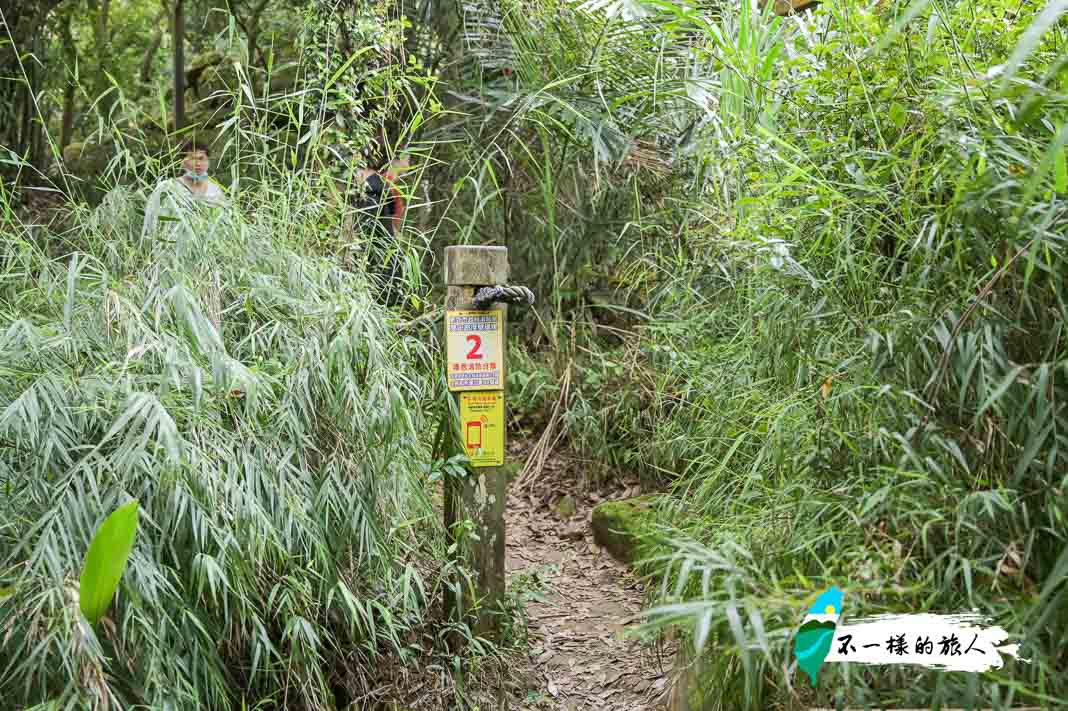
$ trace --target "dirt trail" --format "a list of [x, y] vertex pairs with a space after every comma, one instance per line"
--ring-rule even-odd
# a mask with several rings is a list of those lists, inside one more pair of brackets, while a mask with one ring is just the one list
[[[540, 594], [528, 603], [531, 647], [526, 677], [535, 690], [528, 692], [527, 699], [513, 708], [561, 711], [655, 711], [666, 710], [675, 650], [644, 643], [622, 635], [642, 608], [643, 583], [594, 543], [589, 523], [593, 507], [601, 501], [638, 494], [636, 484], [622, 486], [610, 494], [582, 494], [564, 459], [554, 457], [530, 489], [510, 491], [506, 512], [508, 585], [511, 590], [535, 590]], [[558, 502], [569, 495], [576, 506], [572, 516]]]

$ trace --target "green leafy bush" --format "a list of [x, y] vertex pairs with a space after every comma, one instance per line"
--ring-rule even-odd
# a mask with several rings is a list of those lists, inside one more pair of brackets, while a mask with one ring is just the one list
[[[469, 130], [479, 154], [459, 163], [471, 192], [464, 223], [515, 246], [519, 273], [537, 281], [541, 317], [529, 322], [529, 354], [513, 367], [514, 403], [529, 422], [549, 422], [558, 400], [568, 404], [558, 426], [571, 446], [591, 461], [671, 486], [674, 497], [659, 513], [672, 527], [678, 556], [665, 558], [654, 626], [689, 623], [701, 647], [691, 701], [703, 708], [802, 708], [811, 705], [885, 706], [1054, 704], [1065, 695], [1068, 510], [1065, 503], [1064, 321], [1068, 93], [1063, 4], [915, 2], [821, 3], [817, 10], [785, 19], [752, 12], [749, 3], [711, 8], [699, 3], [606, 3], [601, 11], [535, 2], [527, 25], [512, 25], [508, 4], [483, 24], [505, 29], [472, 38], [498, 48], [478, 56], [494, 112]], [[812, 597], [833, 583], [847, 590], [846, 614], [979, 609], [1021, 638], [1032, 661], [981, 675], [835, 667], [825, 670], [817, 694], [795, 667], [790, 640]], [[666, 179], [653, 179], [651, 165], [627, 171], [636, 148], [651, 140], [671, 166]], [[568, 28], [543, 43], [541, 15], [568, 17]], [[485, 148], [487, 124], [518, 140]], [[497, 79], [494, 61], [515, 65], [515, 79]], [[602, 293], [628, 321], [605, 320]]]
[[[13, 704], [59, 699], [67, 706], [93, 705], [213, 708], [270, 700], [296, 708], [328, 708], [387, 691], [392, 665], [433, 651], [440, 628], [426, 628], [444, 568], [430, 563], [446, 542], [424, 492], [422, 468], [429, 456], [426, 419], [439, 396], [426, 378], [431, 359], [420, 341], [399, 337], [387, 312], [371, 300], [364, 275], [315, 252], [320, 214], [327, 204], [293, 182], [286, 200], [269, 191], [241, 195], [229, 220], [212, 223], [191, 220], [177, 243], [140, 238], [140, 200], [129, 189], [115, 189], [98, 209], [71, 215], [62, 250], [6, 213], [0, 275], [0, 579], [15, 587], [0, 607], [5, 643], [0, 662], [0, 693]], [[75, 575], [101, 517], [131, 496], [141, 502], [142, 523], [116, 605], [95, 631], [81, 621]], [[91, 622], [106, 604], [102, 598], [85, 611]]]
[[[688, 234], [684, 262], [661, 252], [660, 263], [681, 277], [661, 292], [662, 321], [673, 314], [680, 327], [652, 326], [646, 335], [685, 354], [668, 376], [688, 405], [652, 428], [649, 443], [684, 443], [686, 464], [675, 493], [697, 517], [678, 520], [678, 555], [668, 566], [658, 624], [688, 620], [710, 640], [693, 693], [708, 708], [800, 708], [807, 704], [1007, 706], [1020, 702], [1051, 703], [1064, 696], [1068, 524], [1063, 399], [1064, 252], [1068, 209], [1058, 166], [1063, 163], [1066, 110], [1063, 26], [1035, 35], [1038, 12], [1032, 7], [1007, 16], [1008, 4], [914, 3], [824, 5], [779, 36], [786, 51], [770, 76], [740, 71], [753, 82], [768, 81], [778, 99], [754, 126], [713, 119], [730, 138], [738, 172], [714, 172], [705, 189], [733, 199], [721, 203], [727, 227], [714, 237]], [[833, 583], [847, 590], [846, 613], [982, 610], [1022, 641], [1032, 664], [1014, 663], [982, 675], [836, 665], [823, 673], [818, 693], [797, 673], [789, 641], [813, 596]]]

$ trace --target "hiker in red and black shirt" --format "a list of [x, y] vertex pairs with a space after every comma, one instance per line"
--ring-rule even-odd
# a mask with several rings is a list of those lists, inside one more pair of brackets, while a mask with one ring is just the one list
[[395, 305], [403, 300], [403, 271], [400, 245], [396, 237], [400, 230], [406, 207], [405, 201], [398, 187], [396, 175], [409, 167], [407, 157], [391, 162], [387, 168], [379, 170], [362, 169], [359, 174], [364, 183], [362, 196], [355, 205], [360, 215], [360, 222], [364, 232], [369, 238], [371, 250], [369, 255], [368, 266], [375, 285], [379, 302], [389, 306]]

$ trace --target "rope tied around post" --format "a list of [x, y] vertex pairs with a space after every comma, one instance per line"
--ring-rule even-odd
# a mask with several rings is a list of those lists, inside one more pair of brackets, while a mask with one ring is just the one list
[[516, 304], [533, 305], [535, 301], [534, 293], [526, 287], [519, 285], [497, 285], [489, 287], [483, 287], [478, 290], [474, 298], [475, 308], [482, 309], [499, 302]]

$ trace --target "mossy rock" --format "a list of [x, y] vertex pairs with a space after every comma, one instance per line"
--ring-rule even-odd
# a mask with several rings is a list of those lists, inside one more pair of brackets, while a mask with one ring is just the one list
[[104, 173], [115, 154], [115, 146], [106, 146], [98, 144], [89, 144], [81, 142], [76, 142], [68, 145], [63, 151], [63, 159], [68, 171], [80, 176], [97, 176]]
[[68, 182], [72, 190], [72, 197], [85, 201], [92, 205], [97, 205], [111, 187], [107, 169], [116, 155], [115, 145], [103, 145], [96, 143], [76, 142], [68, 145], [63, 151], [63, 166], [56, 166], [57, 171], [61, 169], [71, 178]]
[[593, 509], [592, 526], [595, 541], [617, 559], [630, 565], [652, 554], [656, 546], [650, 542], [641, 540], [642, 536], [650, 532], [657, 519], [655, 503], [659, 497], [655, 495], [644, 495], [628, 499], [601, 503]]
[[227, 89], [224, 73], [229, 69], [227, 57], [217, 50], [211, 50], [197, 55], [187, 64], [186, 75], [186, 86], [198, 97], [210, 96], [214, 91]]

